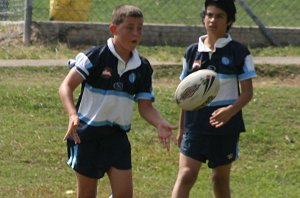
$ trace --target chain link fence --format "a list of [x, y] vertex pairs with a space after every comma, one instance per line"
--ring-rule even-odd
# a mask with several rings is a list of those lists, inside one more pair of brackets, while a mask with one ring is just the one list
[[24, 14], [24, 1], [22, 0], [0, 0], [0, 20], [3, 21], [8, 21], [6, 20], [13, 21], [18, 21], [23, 20]]
[[[23, 34], [23, 40], [26, 46], [30, 43], [31, 27], [31, 21], [41, 22], [54, 21], [79, 21], [88, 22], [92, 24], [96, 22], [101, 23], [110, 23], [112, 10], [117, 6], [124, 3], [136, 5], [141, 8], [144, 14], [144, 18], [145, 24], [178, 25], [193, 27], [197, 25], [202, 25], [200, 14], [203, 9], [204, 0], [128, 0], [69, 0], [0, 0], [0, 42], [9, 40], [11, 38], [19, 37]], [[236, 4], [238, 13], [234, 27], [254, 27], [259, 29], [271, 45], [280, 46], [280, 41], [284, 44], [299, 43], [298, 34], [292, 31], [300, 29], [300, 15], [297, 13], [300, 8], [300, 1], [282, 0], [236, 0]], [[275, 37], [269, 32], [268, 28], [280, 28], [285, 30], [285, 33]], [[279, 41], [278, 38], [289, 38]], [[292, 36], [286, 37], [287, 33]], [[21, 28], [24, 22], [24, 29]]]
[[[33, 6], [33, 15], [32, 19], [35, 21], [50, 21], [50, 2], [56, 2], [67, 19], [66, 21], [73, 20], [70, 12], [81, 13], [85, 13], [88, 18], [76, 19], [78, 21], [101, 22], [110, 22], [111, 13], [115, 6], [126, 3], [137, 5], [143, 10], [145, 17], [145, 23], [166, 24], [176, 24], [197, 25], [201, 24], [199, 14], [203, 7], [204, 0], [190, 0], [186, 1], [182, 0], [129, 0], [127, 1], [121, 0], [41, 0], [32, 0]], [[282, 0], [244, 0], [244, 1], [255, 15], [255, 17], [259, 18], [265, 26], [288, 27], [300, 27], [300, 15], [297, 13], [300, 9], [300, 1]], [[0, 21], [19, 21], [24, 19], [24, 0], [0, 0]], [[236, 0], [237, 10], [238, 8], [237, 20], [234, 26], [256, 26], [256, 24], [249, 15], [239, 4], [240, 0]], [[88, 1], [91, 3], [88, 9], [83, 9]], [[81, 3], [83, 5], [73, 7], [77, 3]], [[68, 10], [63, 10], [67, 8], [68, 6]], [[70, 14], [69, 19], [68, 14]]]
[[24, 1], [22, 0], [0, 0], [0, 21], [2, 25], [0, 27], [0, 39], [1, 45], [2, 45], [9, 42], [11, 40], [10, 39], [22, 36], [23, 32], [22, 28], [20, 24], [21, 24], [24, 18]]

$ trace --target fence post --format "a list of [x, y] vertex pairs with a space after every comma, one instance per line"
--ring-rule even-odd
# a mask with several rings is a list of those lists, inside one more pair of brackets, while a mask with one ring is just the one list
[[30, 44], [31, 36], [31, 31], [32, 15], [32, 0], [25, 0], [25, 4], [24, 21], [24, 27], [23, 42], [25, 46], [28, 46]]
[[239, 0], [239, 3], [241, 6], [252, 19], [259, 27], [262, 33], [270, 43], [274, 46], [280, 46], [280, 44], [272, 35], [268, 30], [263, 23], [248, 6], [244, 0]]

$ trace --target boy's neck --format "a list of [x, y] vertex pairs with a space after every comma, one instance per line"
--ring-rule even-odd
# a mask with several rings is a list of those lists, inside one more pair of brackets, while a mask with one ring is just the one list
[[204, 45], [213, 51], [215, 50], [215, 45], [218, 39], [223, 38], [221, 37], [225, 37], [225, 35], [221, 36], [209, 35], [204, 39]]
[[204, 45], [213, 51], [214, 51], [216, 40], [217, 42], [217, 38], [207, 37], [204, 39]]
[[119, 45], [114, 44], [115, 49], [119, 56], [123, 59], [126, 64], [127, 64], [130, 59], [132, 56], [132, 52], [127, 50], [123, 48], [118, 46]]

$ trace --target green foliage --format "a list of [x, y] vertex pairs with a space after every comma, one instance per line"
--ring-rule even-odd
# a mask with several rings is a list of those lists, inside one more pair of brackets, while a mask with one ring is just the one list
[[[0, 71], [0, 164], [0, 197], [74, 197], [74, 194], [66, 194], [76, 190], [75, 174], [66, 164], [67, 157], [65, 144], [62, 139], [65, 133], [67, 125], [67, 116], [58, 98], [58, 87], [69, 69], [61, 67], [19, 67], [15, 68], [3, 67]], [[300, 121], [299, 116], [300, 100], [300, 86], [288, 86], [284, 84], [269, 84], [265, 86], [259, 86], [255, 88], [254, 98], [244, 110], [247, 132], [241, 135], [240, 148], [240, 158], [233, 166], [231, 185], [233, 197], [251, 198], [256, 197], [269, 197], [276, 198], [287, 197], [296, 198], [300, 193], [300, 184], [299, 131]], [[133, 128], [129, 135], [132, 146], [134, 186], [135, 197], [157, 198], [164, 197], [169, 197], [177, 175], [178, 159], [178, 149], [173, 142], [170, 153], [164, 150], [159, 142], [154, 128], [149, 125], [135, 112], [133, 119]], [[173, 124], [177, 126], [178, 114], [179, 110], [173, 99], [173, 94], [178, 82], [178, 70], [168, 66], [155, 67], [154, 88], [156, 99], [155, 105], [162, 115]], [[204, 165], [200, 172], [199, 177], [191, 193], [191, 197], [213, 197], [210, 180], [210, 170]], [[106, 178], [99, 180], [99, 197], [108, 197], [110, 190], [108, 179]]]

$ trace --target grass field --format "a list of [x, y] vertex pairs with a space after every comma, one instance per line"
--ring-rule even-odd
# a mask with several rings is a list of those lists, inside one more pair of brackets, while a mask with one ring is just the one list
[[[43, 45], [36, 43], [28, 47], [24, 46], [21, 38], [18, 38], [11, 41], [4, 41], [0, 43], [0, 59], [66, 59], [73, 58], [76, 54], [86, 50], [92, 46], [79, 46], [70, 49], [66, 43], [59, 43], [57, 42]], [[162, 61], [181, 62], [186, 47], [157, 46], [150, 47], [148, 46], [138, 46], [138, 50], [140, 54], [146, 57], [151, 60]], [[300, 52], [300, 46], [287, 46], [285, 47], [276, 47], [256, 48], [250, 49], [253, 56], [270, 56], [272, 57], [277, 56], [281, 57], [288, 56], [299, 56]]]
[[[67, 157], [65, 143], [62, 139], [65, 133], [67, 125], [67, 117], [58, 98], [58, 87], [68, 70], [62, 67], [19, 67], [15, 68], [3, 67], [0, 71], [0, 193], [0, 198], [21, 197], [31, 197], [35, 198], [46, 197], [52, 198], [75, 197], [74, 193], [76, 186], [74, 173], [66, 164]], [[232, 198], [298, 198], [300, 194], [300, 167], [299, 146], [300, 118], [299, 114], [300, 104], [299, 67], [289, 65], [283, 66], [257, 65], [259, 77], [254, 80], [255, 88], [255, 94], [253, 100], [244, 110], [247, 132], [241, 136], [240, 147], [240, 158], [234, 165], [232, 175]], [[164, 151], [158, 142], [154, 128], [147, 125], [136, 112], [133, 117], [133, 129], [129, 134], [132, 146], [134, 187], [134, 194], [136, 198], [160, 198], [169, 197], [177, 175], [178, 157], [178, 148], [173, 144], [170, 152]], [[156, 99], [156, 107], [167, 120], [176, 125], [179, 111], [173, 99], [173, 93], [178, 82], [177, 80], [181, 67], [155, 67], [154, 88]], [[0, 59], [69, 59], [84, 48], [69, 49], [63, 44], [24, 47], [20, 44], [1, 43], [0, 50]], [[179, 62], [185, 48], [156, 47], [150, 48], [140, 46], [139, 51], [143, 55], [154, 60]], [[210, 182], [210, 170], [203, 166], [196, 184], [191, 193], [191, 198], [202, 197], [208, 198], [213, 197]], [[300, 47], [251, 49], [254, 56], [296, 56], [300, 54]], [[188, 23], [199, 24], [198, 18], [199, 8], [195, 6], [190, 10], [184, 10], [190, 7], [181, 5], [187, 2], [179, 1], [173, 5], [183, 8], [179, 16], [188, 19]], [[112, 1], [111, 7], [100, 8], [92, 13], [92, 21], [109, 21], [112, 8], [121, 1]], [[34, 19], [48, 20], [49, 1], [34, 1], [42, 15], [34, 11]], [[266, 25], [276, 23], [275, 16], [279, 16], [290, 25], [295, 24], [288, 18], [284, 20], [284, 16], [289, 16], [289, 9], [273, 9], [281, 12], [268, 12], [270, 21], [265, 21]], [[145, 16], [155, 16], [157, 8], [165, 8], [167, 19], [173, 14], [174, 7], [166, 9], [164, 5], [151, 4], [157, 6], [144, 8]], [[110, 193], [107, 177], [99, 181], [99, 198], [107, 197]], [[236, 25], [247, 25], [254, 23], [247, 19], [236, 22]], [[285, 7], [288, 1], [284, 0], [276, 4], [280, 8]], [[130, 2], [143, 6], [146, 0]], [[161, 22], [161, 19], [151, 19], [151, 22]], [[266, 0], [264, 4], [272, 4], [272, 0]], [[172, 23], [171, 20], [165, 20], [164, 23]]]
[[[47, 197], [52, 198], [73, 197], [76, 186], [74, 173], [66, 164], [66, 151], [65, 144], [62, 139], [67, 126], [67, 117], [58, 98], [58, 87], [68, 70], [62, 67], [30, 67], [16, 68], [2, 67], [0, 71], [0, 167], [0, 197]], [[240, 147], [240, 158], [234, 165], [232, 175], [232, 198], [298, 198], [300, 193], [300, 172], [299, 141], [300, 121], [299, 117], [300, 101], [300, 89], [299, 82], [291, 74], [296, 68], [289, 66], [281, 72], [268, 76], [270, 67], [266, 66], [258, 66], [260, 76], [254, 81], [255, 87], [255, 94], [251, 103], [244, 109], [247, 131], [241, 136]], [[136, 198], [160, 198], [169, 197], [177, 175], [178, 155], [178, 148], [173, 144], [170, 152], [164, 151], [158, 142], [154, 128], [148, 125], [135, 113], [133, 119], [133, 129], [129, 134], [132, 147], [133, 163], [134, 193]], [[176, 125], [179, 110], [173, 100], [173, 93], [178, 82], [177, 77], [181, 69], [166, 66], [154, 68], [154, 87], [156, 98], [156, 107], [167, 120]], [[202, 197], [213, 198], [210, 183], [210, 170], [204, 166], [198, 180], [191, 194], [191, 198]], [[110, 192], [107, 177], [99, 181], [99, 197], [107, 197]]]

